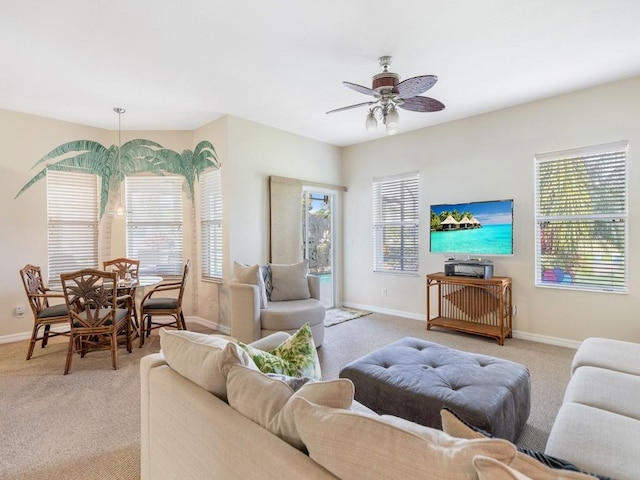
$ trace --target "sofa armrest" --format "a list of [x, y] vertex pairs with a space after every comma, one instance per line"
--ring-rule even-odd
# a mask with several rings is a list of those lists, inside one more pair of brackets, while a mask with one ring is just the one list
[[287, 340], [290, 336], [287, 332], [280, 331], [271, 334], [263, 338], [257, 340], [251, 343], [251, 346], [259, 350], [266, 351], [270, 351], [274, 349]]
[[260, 296], [259, 287], [256, 285], [241, 283], [236, 281], [230, 281], [229, 286], [231, 305], [231, 336], [244, 343], [249, 343], [261, 337], [260, 308]]
[[150, 434], [150, 391], [149, 378], [151, 370], [167, 364], [162, 353], [155, 353], [141, 357], [140, 366], [141, 395], [140, 399], [141, 403], [141, 478], [146, 479], [150, 478]]
[[311, 298], [315, 299], [320, 300], [320, 276], [308, 274], [307, 277]]

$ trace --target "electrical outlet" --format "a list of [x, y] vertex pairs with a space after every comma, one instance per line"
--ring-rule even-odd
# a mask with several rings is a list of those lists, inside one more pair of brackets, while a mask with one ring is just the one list
[[23, 317], [25, 313], [25, 307], [23, 306], [16, 306], [15, 309], [15, 313], [17, 317]]
[[512, 314], [513, 316], [517, 315], [517, 306], [515, 305], [514, 304], [512, 310]]
[[387, 297], [387, 288], [382, 288], [382, 295], [383, 297]]

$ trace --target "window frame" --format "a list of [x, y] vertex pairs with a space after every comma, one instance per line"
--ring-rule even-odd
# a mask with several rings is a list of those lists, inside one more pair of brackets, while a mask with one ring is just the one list
[[[420, 191], [419, 172], [415, 171], [391, 176], [374, 178], [372, 186], [373, 232], [373, 273], [383, 273], [400, 275], [419, 276], [420, 232]], [[396, 245], [385, 240], [394, 230], [398, 230], [401, 237]], [[384, 254], [393, 248], [399, 250], [396, 255]], [[390, 202], [395, 202], [395, 211], [391, 211]]]
[[[85, 268], [97, 268], [99, 260], [99, 195], [98, 178], [95, 174], [71, 172], [55, 170], [48, 170], [46, 187], [47, 209], [47, 284], [60, 284], [60, 273], [76, 271]], [[82, 231], [88, 231], [88, 235], [78, 235]], [[72, 197], [68, 196], [70, 191], [74, 192]], [[78, 259], [78, 255], [87, 257]]]
[[222, 178], [221, 168], [207, 170], [201, 175], [200, 190], [200, 200], [201, 278], [206, 281], [221, 282], [223, 275], [223, 211]]
[[[535, 176], [534, 191], [535, 213], [535, 287], [554, 288], [611, 293], [628, 293], [629, 245], [628, 184], [628, 140], [605, 144], [535, 155], [534, 160]], [[552, 209], [566, 208], [566, 212], [554, 213]], [[558, 185], [566, 185], [565, 189], [558, 189]], [[576, 193], [571, 194], [565, 193], [570, 189]]]

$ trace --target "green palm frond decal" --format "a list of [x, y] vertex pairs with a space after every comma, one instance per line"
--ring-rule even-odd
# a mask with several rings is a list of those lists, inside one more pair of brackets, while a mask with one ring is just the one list
[[60, 145], [36, 162], [32, 168], [42, 164], [47, 165], [25, 184], [15, 197], [15, 199], [34, 184], [46, 177], [49, 170], [94, 174], [101, 178], [100, 218], [104, 213], [113, 189], [112, 184], [117, 186], [129, 175], [146, 172], [161, 175], [168, 173], [184, 176], [191, 200], [194, 200], [194, 183], [207, 168], [219, 168], [220, 165], [213, 145], [207, 141], [200, 142], [193, 151], [187, 149], [180, 154], [153, 141], [142, 139], [134, 139], [120, 146], [112, 145], [108, 148], [95, 141], [87, 140], [77, 140]]

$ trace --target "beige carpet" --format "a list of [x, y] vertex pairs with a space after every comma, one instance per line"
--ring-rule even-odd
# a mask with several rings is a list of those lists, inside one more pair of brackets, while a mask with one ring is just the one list
[[[0, 426], [2, 434], [0, 441], [0, 480], [34, 480], [56, 478], [68, 480], [85, 479], [138, 479], [140, 458], [139, 360], [142, 356], [159, 350], [159, 338], [154, 334], [141, 350], [136, 346], [130, 355], [123, 348], [119, 350], [119, 370], [111, 370], [108, 351], [92, 352], [83, 359], [75, 356], [70, 375], [62, 376], [67, 344], [65, 338], [57, 338], [45, 349], [37, 347], [32, 360], [24, 361], [28, 341], [0, 345]], [[531, 448], [542, 449], [560, 404], [569, 375], [569, 366], [574, 350], [508, 338], [503, 348], [496, 341], [474, 336], [441, 331], [426, 331], [422, 322], [373, 313], [326, 329], [325, 342], [319, 350], [323, 375], [327, 379], [336, 378], [341, 368], [347, 363], [374, 349], [406, 336], [414, 336], [464, 350], [492, 355], [520, 362], [528, 366], [532, 375], [532, 413], [519, 442]]]

